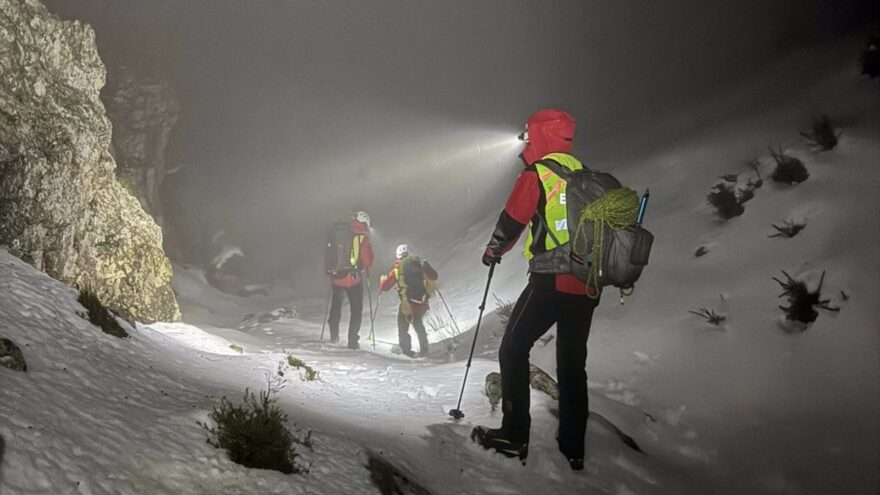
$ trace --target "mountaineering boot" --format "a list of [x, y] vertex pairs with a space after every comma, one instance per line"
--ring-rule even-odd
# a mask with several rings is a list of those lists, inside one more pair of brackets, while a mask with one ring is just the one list
[[511, 440], [507, 434], [501, 429], [491, 429], [481, 426], [476, 426], [471, 433], [471, 439], [479, 444], [484, 448], [488, 450], [493, 449], [497, 452], [508, 457], [520, 459], [524, 464], [528, 454], [528, 444]]
[[355, 350], [356, 350], [360, 349], [360, 345], [357, 343], [350, 343], [347, 345], [348, 349]]
[[411, 358], [415, 358], [416, 357], [416, 353], [414, 351], [410, 350], [402, 350], [401, 352], [405, 355]]
[[556, 440], [560, 448], [560, 452], [565, 456], [569, 463], [572, 470], [575, 471], [580, 471], [584, 469], [584, 459], [581, 457], [572, 457], [568, 455], [564, 452], [561, 444], [559, 444], [560, 439], [559, 435], [559, 431], [557, 427]]

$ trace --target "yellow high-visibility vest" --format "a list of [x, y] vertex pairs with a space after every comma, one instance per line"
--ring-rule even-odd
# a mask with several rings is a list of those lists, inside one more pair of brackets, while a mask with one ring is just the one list
[[[577, 220], [567, 218], [566, 192], [567, 182], [541, 163], [535, 163], [535, 167], [544, 192], [546, 203], [543, 210], [538, 212], [546, 219], [547, 228], [551, 230], [553, 235], [547, 234], [544, 243], [545, 251], [549, 251], [568, 243], [570, 239], [568, 227], [568, 222]], [[563, 153], [552, 153], [545, 156], [542, 160], [553, 160], [569, 170], [580, 170], [584, 168], [581, 162], [571, 155]], [[533, 218], [528, 225], [528, 235], [525, 246], [524, 252], [526, 259], [531, 260], [536, 255], [531, 251], [534, 243], [532, 228]], [[553, 236], [558, 240], [559, 246], [553, 241]]]

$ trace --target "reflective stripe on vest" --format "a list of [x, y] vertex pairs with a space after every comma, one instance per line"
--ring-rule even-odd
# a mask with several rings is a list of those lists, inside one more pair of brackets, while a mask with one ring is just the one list
[[364, 235], [355, 235], [353, 237], [351, 255], [350, 260], [351, 266], [355, 267], [359, 266], [356, 264], [359, 262], [360, 246], [363, 240]]
[[[566, 198], [566, 192], [567, 182], [537, 161], [535, 167], [544, 192], [544, 196], [546, 200], [544, 210], [537, 212], [546, 219], [547, 226], [553, 233], [561, 245], [568, 243], [569, 237]], [[542, 160], [553, 160], [569, 170], [579, 170], [583, 169], [582, 163], [572, 156], [564, 153], [553, 153], [545, 156]], [[528, 232], [524, 252], [526, 259], [531, 260], [535, 255], [532, 251], [533, 240], [532, 227], [533, 219], [528, 226]], [[550, 235], [545, 235], [545, 251], [550, 251], [558, 247]]]

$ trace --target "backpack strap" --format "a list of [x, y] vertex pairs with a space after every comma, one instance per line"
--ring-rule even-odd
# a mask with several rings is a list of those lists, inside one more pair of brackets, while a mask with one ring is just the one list
[[572, 171], [558, 162], [552, 159], [545, 159], [537, 162], [551, 170], [555, 174], [559, 176], [564, 180], [570, 177], [573, 171]]
[[540, 220], [540, 229], [537, 236], [535, 236], [535, 243], [537, 243], [537, 239], [540, 238], [540, 234], [542, 230], [549, 236], [557, 248], [562, 245], [561, 244], [556, 236], [550, 228], [545, 218], [540, 212], [536, 212], [536, 214]]

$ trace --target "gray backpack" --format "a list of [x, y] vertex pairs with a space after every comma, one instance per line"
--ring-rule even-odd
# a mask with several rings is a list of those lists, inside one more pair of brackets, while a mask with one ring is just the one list
[[[600, 242], [595, 239], [597, 230], [593, 222], [587, 220], [582, 223], [578, 221], [587, 206], [602, 198], [607, 192], [621, 188], [620, 182], [609, 173], [591, 171], [587, 168], [573, 171], [552, 160], [544, 160], [539, 162], [567, 182], [566, 192], [567, 224], [570, 241], [561, 245], [542, 214], [538, 214], [540, 221], [539, 232], [546, 232], [557, 247], [534, 257], [530, 263], [530, 271], [536, 273], [569, 273], [599, 289], [609, 286], [631, 291], [648, 261], [654, 236], [635, 222], [621, 229], [615, 229], [603, 222]], [[601, 259], [601, 267], [591, 275], [598, 278], [598, 282], [590, 280], [592, 259]], [[601, 256], [594, 252], [600, 243], [602, 248]]]

